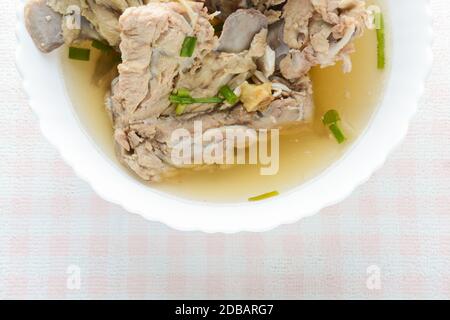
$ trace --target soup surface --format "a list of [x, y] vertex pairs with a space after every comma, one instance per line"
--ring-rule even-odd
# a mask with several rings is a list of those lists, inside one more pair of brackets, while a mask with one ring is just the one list
[[[385, 71], [377, 70], [377, 48], [376, 31], [366, 30], [365, 35], [355, 41], [356, 51], [352, 56], [353, 70], [348, 74], [343, 74], [341, 63], [324, 69], [314, 68], [310, 74], [313, 82], [315, 114], [313, 123], [293, 131], [281, 132], [280, 141], [280, 165], [278, 174], [271, 176], [260, 175], [259, 165], [237, 165], [221, 168], [216, 166], [202, 170], [183, 170], [179, 175], [161, 183], [149, 184], [149, 187], [178, 196], [200, 201], [217, 202], [226, 202], [247, 201], [249, 197], [262, 194], [276, 190], [281, 193], [314, 177], [338, 160], [365, 129], [382, 95]], [[76, 113], [85, 129], [104, 154], [121, 166], [115, 157], [111, 122], [104, 108], [104, 97], [110, 86], [109, 81], [97, 85], [94, 80], [96, 61], [102, 53], [94, 48], [89, 62], [74, 61], [67, 58], [67, 47], [61, 52], [61, 65], [68, 93]], [[321, 122], [322, 115], [330, 109], [337, 109], [343, 121], [341, 125], [348, 139], [344, 144], [340, 145], [331, 137], [328, 130]]]

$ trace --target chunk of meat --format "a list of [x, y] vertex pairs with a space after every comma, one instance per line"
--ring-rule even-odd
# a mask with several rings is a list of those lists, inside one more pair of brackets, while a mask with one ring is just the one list
[[[144, 180], [153, 181], [159, 181], [170, 175], [175, 174], [180, 167], [192, 167], [187, 163], [180, 164], [174, 161], [172, 154], [173, 146], [172, 135], [176, 129], [183, 128], [193, 134], [195, 124], [200, 122], [203, 134], [212, 130], [224, 131], [231, 128], [248, 129], [267, 129], [288, 127], [306, 122], [311, 119], [313, 106], [311, 84], [306, 76], [303, 80], [304, 88], [288, 97], [282, 98], [273, 101], [264, 111], [248, 113], [240, 104], [229, 110], [197, 114], [194, 118], [190, 115], [179, 117], [171, 116], [157, 119], [152, 118], [133, 123], [128, 126], [115, 129], [115, 134], [118, 156], [121, 161]], [[199, 148], [201, 153], [206, 148], [211, 148], [209, 144], [201, 144]]]
[[82, 0], [82, 3], [86, 9], [83, 10], [83, 14], [89, 21], [103, 38], [112, 46], [118, 46], [120, 37], [119, 32], [118, 20], [119, 14], [111, 8], [99, 4], [93, 0]]
[[258, 69], [261, 71], [266, 78], [270, 77], [275, 71], [276, 58], [276, 54], [274, 50], [268, 45], [266, 45], [264, 55], [257, 60]]
[[308, 39], [309, 33], [309, 22], [314, 12], [314, 9], [312, 5], [311, 0], [288, 0], [286, 4], [283, 8], [284, 28], [284, 41], [289, 47], [294, 49], [298, 49], [302, 48], [305, 43]]
[[[214, 35], [214, 30], [208, 21], [208, 16], [201, 3], [191, 2], [192, 10], [198, 15], [194, 27], [190, 22], [189, 14], [187, 8], [180, 3], [170, 2], [168, 3], [151, 3], [146, 6], [127, 9], [120, 19], [121, 37], [120, 47], [123, 62], [119, 66], [119, 78], [114, 90], [112, 111], [117, 123], [126, 123], [152, 117], [158, 117], [166, 111], [170, 105], [169, 97], [175, 85], [174, 80], [183, 70], [187, 70], [197, 61], [202, 61], [205, 55], [217, 46], [217, 39]], [[186, 58], [179, 56], [184, 39], [188, 36], [195, 36], [197, 40], [196, 48], [192, 57]]]
[[285, 78], [290, 80], [295, 79], [305, 74], [310, 70], [313, 65], [310, 58], [308, 60], [308, 51], [311, 57], [314, 55], [308, 50], [306, 49], [302, 51], [298, 50], [291, 50], [280, 62], [280, 69], [282, 74]]
[[[47, 5], [56, 12], [64, 16], [72, 14], [81, 14], [82, 27], [81, 32], [82, 38], [91, 38], [104, 40], [114, 47], [118, 46], [120, 37], [119, 32], [119, 25], [118, 21], [120, 16], [126, 9], [130, 7], [143, 5], [143, 0], [47, 0]], [[69, 44], [75, 40], [79, 39], [78, 35], [74, 29], [67, 30], [66, 23], [67, 22], [63, 21], [62, 28], [65, 42]]]
[[[313, 66], [318, 65], [324, 67], [332, 65], [339, 61], [343, 60], [344, 72], [351, 72], [351, 61], [348, 55], [353, 52], [353, 45], [352, 40], [363, 33], [368, 16], [364, 1], [356, 0], [289, 0], [283, 9], [284, 25], [284, 41], [291, 50], [280, 61], [279, 67], [283, 76], [288, 79], [299, 78]], [[295, 17], [295, 13], [303, 9], [303, 15], [301, 19]]]

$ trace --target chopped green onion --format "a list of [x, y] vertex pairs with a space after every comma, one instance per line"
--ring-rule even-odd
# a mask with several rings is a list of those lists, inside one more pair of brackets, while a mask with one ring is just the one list
[[192, 98], [194, 101], [194, 103], [221, 103], [225, 100], [219, 97], [207, 97], [205, 98]]
[[346, 139], [342, 131], [339, 127], [337, 123], [336, 123], [329, 125], [329, 128], [331, 132], [339, 144], [343, 143]]
[[193, 98], [189, 96], [190, 97], [184, 97], [176, 95], [171, 95], [169, 96], [169, 100], [171, 103], [182, 104], [191, 104], [195, 103], [193, 100]]
[[274, 197], [279, 195], [279, 192], [277, 191], [274, 191], [267, 193], [253, 197], [249, 198], [248, 201], [252, 202], [264, 200], [269, 198]]
[[378, 69], [384, 69], [385, 65], [385, 31], [383, 14], [381, 13], [376, 13], [375, 18], [377, 41], [377, 65]]
[[219, 91], [220, 95], [224, 97], [227, 102], [232, 105], [236, 104], [237, 103], [239, 99], [237, 95], [233, 92], [229, 86], [225, 85], [226, 86], [221, 87]]
[[195, 37], [189, 37], [189, 36], [185, 38], [183, 42], [180, 54], [181, 57], [190, 57], [193, 55], [195, 48], [197, 40], [197, 38]]
[[188, 90], [185, 88], [181, 88], [177, 90], [177, 96], [182, 97], [191, 97], [190, 94], [189, 90]]
[[176, 115], [179, 116], [183, 114], [186, 108], [186, 105], [182, 104], [178, 104], [175, 111]]
[[185, 104], [206, 103], [219, 103], [223, 102], [223, 99], [219, 97], [196, 98], [193, 98], [190, 96], [189, 96], [170, 95], [169, 99], [171, 103], [181, 104]]
[[326, 112], [322, 118], [322, 121], [324, 125], [328, 125], [333, 124], [339, 121], [340, 121], [340, 117], [337, 111], [335, 110], [330, 110]]
[[103, 52], [108, 52], [112, 50], [112, 47], [105, 43], [94, 39], [91, 44], [92, 46], [93, 47]]
[[332, 109], [332, 110], [327, 111], [322, 118], [322, 121], [325, 126], [327, 126], [339, 144], [343, 143], [346, 139], [345, 136], [340, 128], [339, 129], [338, 123], [341, 119], [337, 111]]
[[223, 102], [223, 99], [218, 97], [200, 98], [195, 98], [191, 97], [189, 92], [186, 88], [181, 88], [177, 90], [177, 94], [175, 95], [171, 94], [169, 98], [170, 102], [178, 104], [175, 110], [176, 115], [178, 116], [182, 115], [185, 111], [186, 107], [186, 105], [190, 104], [199, 103], [219, 103]]
[[73, 47], [69, 47], [69, 58], [73, 60], [88, 61], [90, 60], [90, 49], [81, 48]]

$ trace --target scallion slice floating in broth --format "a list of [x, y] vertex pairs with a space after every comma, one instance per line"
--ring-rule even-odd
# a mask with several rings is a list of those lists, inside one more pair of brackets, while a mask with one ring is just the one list
[[325, 125], [330, 125], [335, 123], [341, 120], [339, 115], [337, 111], [335, 110], [328, 110], [330, 111], [326, 112], [322, 119], [322, 121], [324, 124]]
[[73, 47], [69, 47], [69, 58], [73, 60], [85, 61], [89, 61], [90, 59], [90, 49], [81, 48]]
[[377, 39], [377, 65], [378, 69], [384, 69], [385, 67], [385, 35], [384, 18], [382, 13], [376, 13], [375, 16], [375, 20]]
[[344, 134], [338, 125], [338, 123], [341, 119], [337, 111], [332, 109], [332, 110], [327, 111], [322, 118], [322, 121], [324, 125], [328, 127], [332, 134], [340, 145], [342, 143], [346, 140], [346, 138]]
[[92, 42], [92, 47], [93, 47], [103, 52], [108, 52], [112, 50], [112, 47], [105, 43], [94, 39]]
[[273, 191], [264, 194], [249, 198], [248, 201], [252, 202], [264, 200], [269, 198], [274, 197], [279, 195], [279, 192], [277, 191]]
[[193, 55], [195, 48], [197, 40], [197, 39], [198, 38], [189, 36], [185, 38], [183, 43], [182, 46], [180, 54], [181, 57], [190, 57]]
[[343, 143], [346, 139], [342, 131], [338, 126], [337, 123], [336, 123], [329, 125], [329, 128], [331, 132], [338, 142], [339, 144]]

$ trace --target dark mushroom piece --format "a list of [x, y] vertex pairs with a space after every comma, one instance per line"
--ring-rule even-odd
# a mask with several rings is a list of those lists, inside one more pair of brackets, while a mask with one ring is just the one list
[[263, 29], [267, 29], [268, 25], [267, 17], [257, 10], [253, 9], [239, 9], [227, 18], [224, 24], [222, 33], [219, 42], [218, 50], [223, 52], [236, 53], [249, 49], [251, 43], [256, 34], [260, 32]]
[[31, 0], [26, 3], [24, 14], [26, 27], [32, 39], [37, 47], [43, 52], [48, 53], [61, 46], [64, 42], [62, 31], [62, 16], [54, 11], [46, 5], [46, 0]]
[[[44, 53], [48, 53], [62, 46], [65, 42], [62, 26], [64, 17], [60, 13], [56, 12], [48, 6], [46, 0], [30, 0], [26, 3], [24, 11], [25, 23], [27, 30], [38, 49]], [[93, 29], [90, 23], [83, 17], [81, 17], [81, 23], [79, 32], [76, 35], [76, 40], [91, 39], [101, 40], [101, 38], [97, 31]]]

